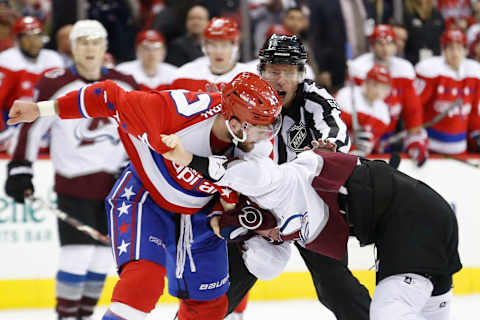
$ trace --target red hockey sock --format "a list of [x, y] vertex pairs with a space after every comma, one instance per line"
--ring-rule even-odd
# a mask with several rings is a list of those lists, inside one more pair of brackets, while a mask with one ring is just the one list
[[124, 266], [123, 267], [120, 275], [120, 279], [116, 284], [113, 293], [111, 301], [123, 303], [127, 305], [143, 312], [148, 313], [154, 308], [158, 300], [163, 293], [164, 285], [164, 278], [166, 274], [166, 271], [164, 267], [156, 263], [147, 260], [131, 261]]
[[228, 301], [226, 295], [223, 295], [217, 299], [204, 301], [194, 300], [181, 300], [178, 315], [178, 320], [220, 320], [224, 319], [228, 309]]
[[247, 306], [248, 300], [248, 293], [242, 300], [235, 310], [233, 311], [236, 313], [243, 313], [245, 310]]

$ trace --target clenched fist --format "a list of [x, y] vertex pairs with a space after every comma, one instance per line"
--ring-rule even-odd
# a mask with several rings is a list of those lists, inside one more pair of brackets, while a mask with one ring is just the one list
[[40, 111], [37, 103], [29, 101], [16, 100], [10, 110], [9, 115], [9, 119], [7, 122], [8, 125], [12, 125], [23, 122], [32, 122], [37, 119], [40, 115]]

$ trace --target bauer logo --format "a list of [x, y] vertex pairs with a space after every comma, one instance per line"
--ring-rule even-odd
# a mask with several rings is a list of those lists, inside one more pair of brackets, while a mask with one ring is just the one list
[[228, 280], [229, 276], [227, 275], [226, 277], [219, 281], [211, 283], [206, 283], [202, 284], [199, 286], [199, 290], [210, 290], [214, 289], [219, 288], [226, 284]]

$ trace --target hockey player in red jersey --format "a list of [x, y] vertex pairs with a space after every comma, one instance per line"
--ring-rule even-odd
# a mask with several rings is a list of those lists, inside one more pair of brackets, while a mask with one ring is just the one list
[[[108, 232], [103, 201], [115, 182], [114, 176], [120, 169], [126, 156], [113, 121], [106, 119], [78, 119], [61, 122], [57, 115], [40, 119], [32, 124], [26, 124], [20, 127], [20, 132], [12, 160], [8, 166], [8, 177], [5, 188], [8, 195], [23, 203], [25, 195], [33, 193], [33, 176], [32, 163], [36, 160], [42, 136], [50, 130], [51, 135], [50, 150], [55, 172], [55, 187], [59, 209], [104, 234]], [[112, 266], [111, 249], [91, 239], [60, 220], [58, 226], [61, 249], [55, 289], [56, 299], [56, 310], [59, 320], [65, 319], [85, 320], [90, 319], [102, 291], [106, 275]], [[80, 20], [73, 26], [70, 37], [74, 63], [70, 68], [50, 71], [37, 84], [38, 99], [45, 100], [58, 97], [69, 91], [100, 80], [111, 79], [127, 90], [137, 89], [137, 85], [132, 77], [124, 75], [114, 70], [102, 68], [103, 58], [106, 48], [107, 32], [99, 22], [91, 20]]]
[[202, 48], [206, 55], [184, 65], [179, 68], [174, 82], [172, 86], [175, 89], [184, 89], [192, 91], [197, 91], [216, 90], [209, 85], [214, 84], [219, 88], [224, 84], [231, 81], [238, 73], [252, 71], [246, 64], [238, 62], [239, 54], [240, 31], [236, 22], [229, 18], [220, 17], [211, 19], [207, 27], [204, 32], [203, 44]]
[[[46, 72], [56, 68], [63, 68], [63, 63], [60, 55], [51, 50], [43, 49], [44, 34], [42, 24], [34, 17], [27, 16], [18, 19], [12, 27], [12, 33], [17, 37], [17, 45], [0, 53], [0, 105], [2, 112], [0, 115], [0, 130], [6, 129], [4, 122], [9, 109], [15, 99], [24, 99], [32, 100], [34, 97], [34, 88], [36, 83], [43, 75]], [[0, 143], [4, 143], [13, 136], [14, 129], [7, 129], [8, 131], [2, 133]]]
[[[413, 129], [422, 124], [422, 109], [420, 100], [414, 89], [413, 83], [415, 78], [415, 72], [411, 63], [404, 59], [394, 56], [396, 50], [395, 43], [395, 34], [391, 26], [382, 24], [376, 26], [370, 36], [371, 52], [362, 55], [354, 59], [349, 66], [349, 72], [355, 83], [360, 84], [364, 81], [368, 72], [375, 64], [380, 64], [388, 68], [392, 79], [392, 88], [391, 95], [385, 100], [389, 106], [391, 119], [386, 137], [393, 134], [396, 129], [400, 117], [404, 120], [406, 129]], [[417, 159], [418, 164], [422, 164], [428, 156], [426, 137], [425, 131], [417, 129], [413, 132], [411, 132], [404, 142], [404, 148], [411, 156]]]
[[122, 63], [116, 66], [116, 69], [121, 72], [133, 76], [140, 85], [142, 90], [165, 90], [170, 89], [172, 83], [175, 78], [177, 67], [164, 62], [166, 54], [166, 44], [162, 35], [156, 30], [149, 29], [141, 31], [137, 36], [136, 41], [136, 47], [137, 59], [132, 61]]
[[429, 121], [447, 108], [457, 100], [462, 99], [461, 106], [452, 110], [441, 120], [427, 129], [429, 140], [429, 147], [431, 151], [446, 154], [460, 154], [467, 151], [467, 142], [470, 138], [472, 142], [471, 152], [480, 152], [480, 117], [478, 104], [480, 93], [480, 63], [466, 58], [466, 37], [460, 29], [448, 29], [443, 34], [441, 40], [443, 52], [443, 56], [433, 57], [425, 60], [416, 65], [417, 78], [416, 87], [424, 107], [424, 120]]
[[[225, 294], [229, 287], [227, 253], [225, 240], [218, 238], [207, 225], [212, 213], [219, 210], [214, 198], [217, 193], [224, 197], [232, 196], [230, 189], [219, 188], [207, 180], [217, 178], [217, 172], [223, 168], [224, 159], [213, 155], [225, 153], [234, 144], [246, 152], [253, 150], [260, 157], [267, 157], [271, 152], [271, 140], [280, 127], [281, 101], [274, 89], [257, 75], [250, 73], [241, 73], [223, 88], [221, 93], [190, 92], [183, 90], [140, 92], [126, 92], [110, 81], [98, 82], [54, 100], [39, 103], [16, 101], [10, 112], [10, 124], [33, 120], [39, 116], [58, 114], [63, 119], [109, 117], [117, 122], [121, 139], [132, 161], [119, 179], [106, 200], [107, 216], [109, 220], [109, 233], [115, 260], [119, 269], [120, 279], [114, 289], [111, 307], [102, 319], [143, 319], [154, 307], [164, 288], [164, 277], [168, 275], [170, 295], [181, 298], [178, 320], [208, 319], [222, 320], [227, 311], [227, 299]], [[189, 151], [210, 158], [213, 164], [204, 169], [209, 172], [205, 177], [195, 171], [167, 160], [161, 155], [171, 149], [162, 142], [162, 134], [179, 134]], [[209, 164], [199, 157], [201, 167]], [[256, 148], [263, 142], [269, 149]]]
[[[390, 123], [390, 115], [389, 108], [384, 99], [390, 94], [392, 81], [388, 70], [385, 66], [375, 65], [368, 72], [362, 86], [357, 85], [345, 87], [339, 90], [336, 97], [342, 111], [341, 115], [349, 130], [349, 132], [355, 136], [355, 143], [353, 147], [357, 150], [357, 154], [365, 156], [373, 152], [376, 144], [384, 133], [388, 130]], [[359, 128], [355, 128], [353, 121], [358, 121]], [[356, 116], [356, 120], [352, 118]]]

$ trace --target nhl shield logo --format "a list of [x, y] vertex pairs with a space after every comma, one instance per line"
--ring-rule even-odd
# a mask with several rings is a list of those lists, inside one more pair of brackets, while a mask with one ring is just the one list
[[287, 131], [287, 144], [288, 148], [295, 152], [299, 152], [303, 151], [303, 147], [302, 146], [307, 135], [307, 131], [305, 125], [302, 123], [297, 124], [299, 125], [294, 125], [290, 127]]

